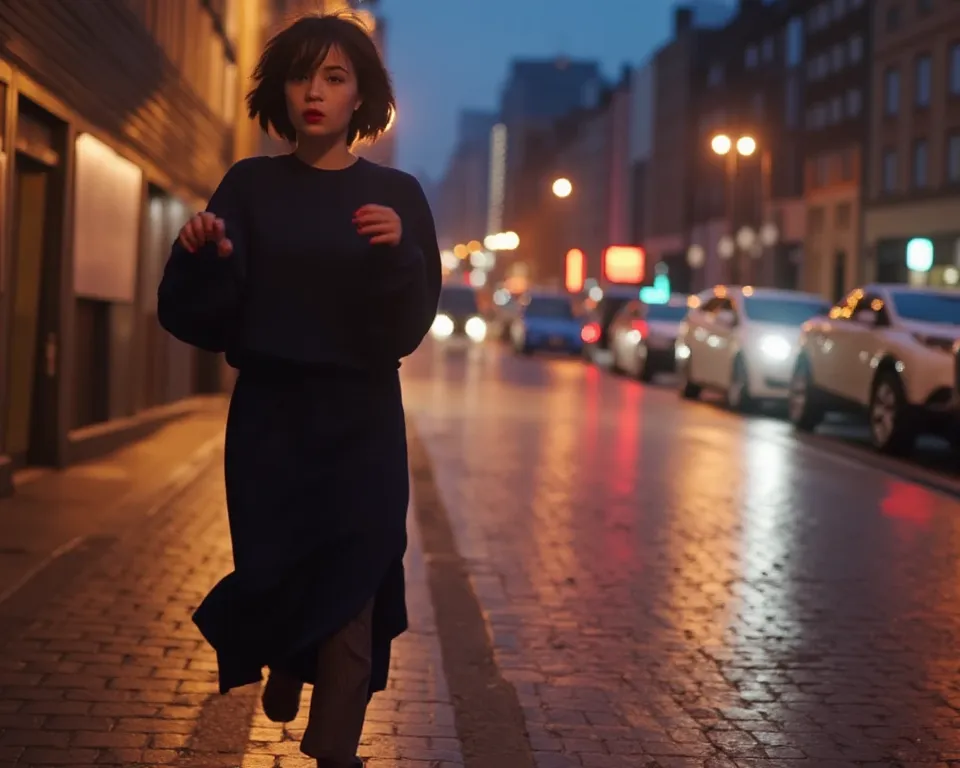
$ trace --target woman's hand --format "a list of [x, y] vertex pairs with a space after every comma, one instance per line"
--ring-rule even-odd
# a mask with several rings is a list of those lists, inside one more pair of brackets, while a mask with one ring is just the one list
[[208, 242], [216, 243], [218, 255], [222, 257], [228, 257], [233, 251], [233, 244], [225, 235], [225, 222], [211, 213], [204, 212], [194, 215], [181, 229], [178, 240], [188, 252], [194, 253]]
[[370, 204], [362, 207], [354, 214], [353, 221], [359, 234], [370, 237], [370, 244], [383, 244], [395, 246], [399, 244], [402, 236], [402, 225], [399, 215], [391, 208], [384, 206]]

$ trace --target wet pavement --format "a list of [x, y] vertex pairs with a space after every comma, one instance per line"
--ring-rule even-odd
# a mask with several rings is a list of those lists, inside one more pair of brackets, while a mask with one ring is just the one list
[[[710, 404], [682, 402], [668, 385], [643, 386], [569, 359], [521, 359], [492, 346], [467, 355], [426, 347], [402, 368], [410, 423], [414, 509], [407, 577], [412, 630], [397, 643], [390, 689], [374, 699], [361, 749], [369, 768], [648, 768], [756, 766], [960, 766], [960, 497], [905, 479], [913, 471], [824, 437], [798, 440], [777, 417], [740, 418]], [[0, 602], [0, 767], [97, 765], [280, 768], [308, 766], [296, 743], [304, 721], [281, 727], [264, 720], [255, 686], [222, 697], [216, 692], [214, 657], [188, 619], [195, 604], [231, 564], [217, 443], [223, 403], [114, 457], [32, 480], [13, 500], [0, 501]]]
[[823, 438], [800, 442], [777, 418], [741, 418], [708, 404], [682, 403], [672, 389], [619, 379], [575, 360], [520, 359], [492, 348], [469, 354], [427, 348], [404, 368], [408, 410], [429, 453], [439, 490], [489, 626], [499, 668], [517, 690], [538, 767], [854, 765], [900, 766], [960, 763], [960, 502], [830, 448]]

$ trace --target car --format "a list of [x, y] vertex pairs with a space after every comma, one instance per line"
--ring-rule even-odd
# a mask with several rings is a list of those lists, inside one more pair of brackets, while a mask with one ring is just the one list
[[704, 389], [721, 391], [725, 396], [726, 404], [731, 410], [749, 412], [763, 401], [787, 401], [790, 389], [790, 382], [798, 350], [802, 324], [829, 311], [830, 305], [819, 295], [790, 290], [720, 285], [695, 297], [687, 317], [681, 325], [676, 344], [677, 370], [681, 396], [690, 399], [698, 397]]
[[511, 324], [511, 339], [514, 349], [520, 354], [532, 354], [537, 351], [545, 350], [578, 354], [582, 351], [583, 341], [581, 335], [583, 324], [581, 319], [577, 316], [572, 299], [566, 294], [543, 292], [531, 292], [521, 299], [518, 317]]
[[581, 332], [583, 354], [585, 358], [595, 363], [606, 364], [611, 361], [609, 328], [619, 310], [629, 302], [639, 298], [639, 287], [611, 286], [603, 289], [603, 295], [587, 313]]
[[793, 370], [790, 387], [789, 416], [795, 427], [805, 432], [815, 429], [830, 412], [858, 413], [867, 416], [872, 446], [879, 451], [894, 454], [908, 454], [921, 433], [940, 434], [960, 446], [955, 392], [957, 380], [955, 351], [960, 341], [960, 292], [953, 289], [924, 288], [905, 285], [873, 284], [855, 289], [825, 314], [804, 324], [800, 340], [800, 352]]
[[469, 286], [454, 284], [447, 284], [442, 287], [438, 303], [437, 313], [431, 327], [430, 334], [437, 341], [462, 345], [483, 343], [487, 334], [487, 324], [480, 310], [475, 290]]
[[688, 296], [673, 295], [664, 303], [649, 303], [638, 299], [625, 304], [614, 317], [609, 330], [613, 369], [618, 372], [627, 373], [645, 382], [651, 381], [657, 374], [673, 372], [675, 367], [675, 345], [680, 326], [688, 311]]

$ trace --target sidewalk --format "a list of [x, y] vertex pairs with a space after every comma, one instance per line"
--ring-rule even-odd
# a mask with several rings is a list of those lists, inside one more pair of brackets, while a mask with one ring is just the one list
[[[214, 655], [191, 623], [190, 615], [206, 591], [230, 568], [230, 545], [224, 508], [218, 439], [222, 430], [222, 403], [107, 460], [38, 478], [0, 505], [0, 537], [4, 551], [27, 550], [18, 562], [12, 554], [2, 570], [0, 613], [0, 766], [174, 765], [201, 768], [312, 765], [297, 750], [302, 721], [285, 728], [268, 722], [259, 710], [259, 691], [252, 686], [224, 697], [217, 693]], [[397, 643], [390, 689], [374, 698], [361, 750], [370, 768], [452, 768], [463, 764], [444, 677], [418, 531], [411, 514], [408, 589], [412, 630]]]

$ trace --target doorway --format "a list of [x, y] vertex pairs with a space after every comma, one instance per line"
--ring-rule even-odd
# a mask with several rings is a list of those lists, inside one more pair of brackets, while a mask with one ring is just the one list
[[59, 306], [59, 259], [50, 233], [55, 229], [54, 168], [18, 152], [14, 160], [13, 199], [13, 248], [10, 278], [11, 324], [9, 332], [5, 448], [15, 466], [56, 464], [58, 451], [56, 426], [57, 402], [58, 345], [56, 331]]

